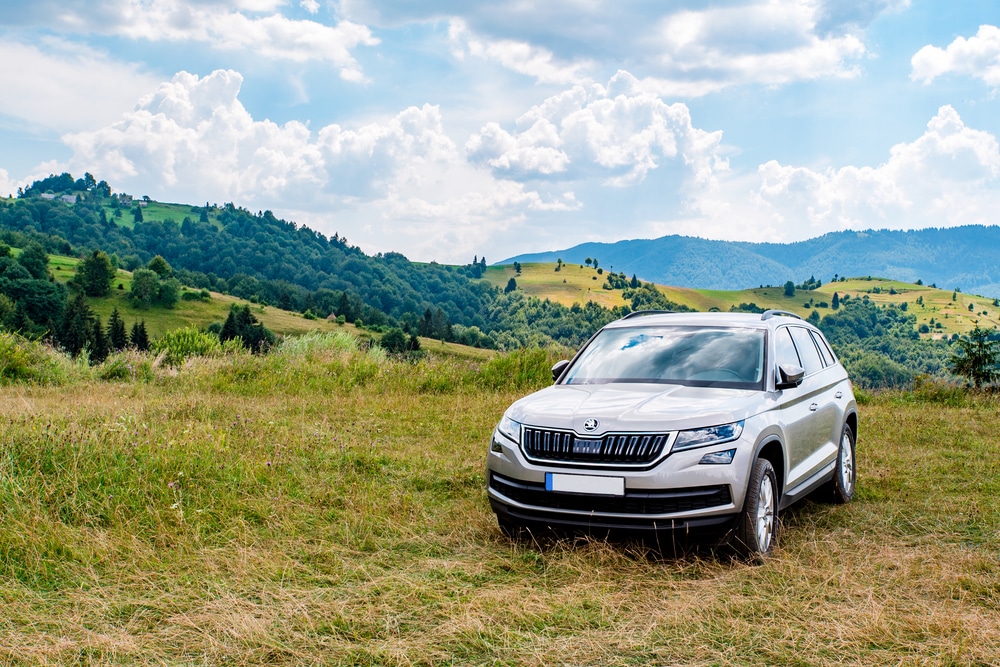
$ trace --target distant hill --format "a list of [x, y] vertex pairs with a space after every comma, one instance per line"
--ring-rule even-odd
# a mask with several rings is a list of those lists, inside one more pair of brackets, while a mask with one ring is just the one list
[[828, 281], [834, 276], [878, 276], [906, 282], [922, 281], [946, 289], [958, 288], [964, 292], [1000, 298], [1000, 226], [965, 226], [956, 228], [898, 231], [836, 232], [805, 241], [785, 244], [716, 241], [675, 235], [649, 240], [630, 240], [613, 243], [586, 243], [562, 250], [519, 255], [496, 264], [562, 261], [581, 265], [587, 257], [597, 258], [601, 267], [630, 275], [636, 274], [640, 279], [661, 284], [708, 289], [735, 290], [761, 285], [779, 285], [788, 280], [799, 282], [811, 276]]

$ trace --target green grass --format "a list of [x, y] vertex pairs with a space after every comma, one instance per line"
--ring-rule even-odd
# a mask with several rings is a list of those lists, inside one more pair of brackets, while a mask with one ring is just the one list
[[776, 558], [757, 568], [704, 554], [662, 557], [640, 544], [585, 540], [511, 543], [496, 528], [484, 491], [483, 460], [491, 428], [510, 402], [544, 381], [522, 371], [536, 365], [544, 371], [550, 359], [504, 358], [488, 363], [437, 356], [414, 364], [358, 350], [352, 337], [293, 343], [269, 358], [244, 355], [190, 361], [178, 371], [156, 367], [150, 380], [103, 382], [81, 377], [58, 385], [0, 385], [0, 527], [0, 664], [439, 665], [842, 665], [983, 665], [1000, 663], [1000, 644], [992, 640], [1000, 623], [1000, 450], [1000, 404], [994, 397], [960, 395], [940, 404], [934, 391], [874, 395], [861, 408], [857, 501], [838, 507], [807, 502], [786, 513]]
[[[1000, 328], [1000, 307], [994, 306], [992, 298], [957, 293], [954, 302], [952, 298], [953, 291], [874, 277], [865, 277], [823, 284], [820, 288], [810, 291], [798, 290], [794, 297], [785, 297], [783, 286], [763, 287], [740, 290], [712, 290], [666, 286], [657, 286], [671, 301], [701, 311], [715, 309], [726, 311], [741, 303], [754, 303], [761, 307], [786, 310], [807, 318], [814, 311], [823, 316], [833, 312], [830, 306], [835, 291], [839, 297], [868, 298], [881, 305], [907, 303], [908, 312], [916, 316], [918, 326], [926, 323], [931, 330], [925, 337], [942, 336], [954, 333], [966, 333], [978, 324], [987, 328]], [[487, 269], [483, 279], [499, 287], [504, 287], [510, 277], [515, 277], [518, 287], [528, 295], [568, 305], [593, 301], [608, 308], [624, 304], [621, 291], [602, 290], [604, 277], [588, 266], [566, 265], [557, 273], [554, 263], [522, 264], [522, 273], [519, 277], [510, 266], [494, 266]], [[818, 307], [821, 302], [827, 303], [827, 307]], [[923, 300], [922, 305], [917, 303], [918, 297]]]

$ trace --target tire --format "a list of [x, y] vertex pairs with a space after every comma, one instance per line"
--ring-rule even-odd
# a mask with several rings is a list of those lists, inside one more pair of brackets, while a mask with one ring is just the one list
[[740, 519], [734, 536], [733, 545], [741, 557], [750, 562], [761, 563], [773, 554], [777, 542], [778, 532], [778, 488], [774, 468], [768, 460], [760, 458], [755, 461], [751, 475]]
[[856, 476], [855, 437], [849, 425], [845, 424], [843, 429], [837, 457], [837, 462], [833, 478], [827, 486], [828, 496], [831, 502], [838, 504], [846, 504], [852, 500], [856, 486]]

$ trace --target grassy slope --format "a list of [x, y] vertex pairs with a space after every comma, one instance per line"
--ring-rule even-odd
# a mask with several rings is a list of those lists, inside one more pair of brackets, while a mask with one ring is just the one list
[[[213, 292], [209, 301], [194, 301], [180, 300], [174, 308], [153, 307], [146, 309], [137, 308], [127, 296], [131, 286], [131, 272], [118, 270], [111, 296], [104, 298], [88, 298], [89, 304], [105, 325], [116, 307], [129, 330], [134, 321], [144, 320], [149, 335], [155, 337], [173, 329], [189, 326], [203, 328], [211, 323], [224, 321], [232, 304], [249, 305], [254, 315], [270, 329], [279, 334], [302, 334], [310, 331], [331, 332], [342, 330], [357, 336], [379, 336], [368, 332], [362, 332], [352, 324], [338, 325], [333, 321], [304, 319], [301, 314], [247, 302], [236, 297]], [[423, 349], [433, 354], [451, 356], [476, 360], [485, 360], [494, 356], [495, 352], [422, 337], [420, 342]], [[64, 283], [72, 278], [79, 263], [77, 258], [49, 255], [49, 267], [56, 279]]]
[[[926, 323], [934, 330], [930, 321], [941, 322], [943, 328], [936, 331], [937, 335], [955, 332], [965, 333], [977, 323], [988, 328], [1000, 326], [1000, 307], [993, 306], [993, 299], [959, 293], [952, 302], [952, 291], [882, 279], [865, 277], [825, 284], [813, 291], [798, 291], [794, 297], [786, 297], [782, 286], [728, 291], [658, 286], [666, 296], [677, 303], [702, 311], [714, 308], [724, 311], [741, 303], [755, 303], [761, 307], [787, 310], [807, 317], [815, 309], [822, 315], [832, 312], [829, 308], [812, 308], [804, 306], [808, 302], [831, 302], [835, 291], [841, 298], [848, 293], [853, 299], [865, 296], [880, 304], [907, 302], [908, 312], [917, 316], [917, 325]], [[555, 264], [522, 264], [522, 276], [517, 276], [510, 266], [489, 267], [484, 278], [494, 285], [504, 287], [510, 277], [515, 277], [518, 287], [528, 295], [551, 300], [568, 306], [575, 302], [584, 303], [588, 300], [610, 307], [623, 304], [620, 291], [602, 290], [603, 278], [592, 268], [566, 264], [560, 272], [554, 272]], [[921, 296], [924, 302], [922, 306], [915, 302]], [[882, 293], [874, 293], [873, 288], [879, 288]], [[892, 288], [897, 294], [888, 294]], [[974, 311], [967, 309], [971, 303]]]
[[[192, 212], [192, 205], [150, 201], [143, 209], [143, 220], [171, 221], [180, 225], [185, 217], [189, 217], [196, 222], [199, 218], [199, 213]], [[105, 212], [109, 219], [115, 221], [118, 225], [129, 228], [134, 226], [134, 210], [135, 202], [131, 208], [121, 208], [121, 217], [114, 218], [115, 209], [109, 205], [104, 205]], [[209, 215], [211, 221], [217, 221], [218, 211], [212, 210]]]
[[0, 571], [5, 618], [0, 623], [0, 664], [63, 664], [602, 665], [693, 664], [733, 665], [982, 665], [1000, 663], [1000, 561], [1000, 484], [1000, 406], [992, 398], [955, 408], [886, 394], [861, 407], [858, 497], [842, 508], [808, 502], [787, 513], [777, 556], [765, 566], [750, 567], [707, 556], [657, 557], [639, 545], [592, 542], [509, 543], [497, 530], [484, 492], [483, 459], [491, 428], [506, 406], [524, 390], [488, 390], [465, 380], [469, 365], [441, 360], [413, 365], [336, 355], [307, 358], [233, 359], [200, 363], [147, 384], [86, 383], [61, 387], [0, 386]]

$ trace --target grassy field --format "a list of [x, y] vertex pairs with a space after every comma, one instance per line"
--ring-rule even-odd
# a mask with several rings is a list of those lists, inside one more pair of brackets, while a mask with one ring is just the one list
[[[823, 284], [819, 289], [808, 291], [798, 290], [793, 297], [785, 297], [783, 286], [763, 287], [741, 290], [712, 290], [658, 286], [668, 299], [699, 311], [715, 309], [725, 311], [741, 303], [754, 303], [760, 307], [782, 309], [807, 317], [815, 310], [822, 316], [833, 312], [830, 307], [834, 292], [842, 299], [846, 294], [855, 299], [866, 297], [880, 304], [907, 304], [908, 312], [916, 316], [918, 325], [927, 324], [930, 331], [926, 336], [941, 336], [957, 332], [966, 333], [978, 324], [987, 328], [1000, 327], [1000, 306], [994, 305], [994, 299], [926, 286], [872, 277], [864, 277]], [[492, 284], [503, 288], [511, 277], [515, 277], [518, 287], [528, 295], [568, 305], [593, 301], [608, 308], [624, 304], [622, 292], [601, 289], [605, 278], [588, 266], [566, 265], [558, 272], [554, 271], [556, 264], [525, 264], [519, 277], [510, 266], [494, 266], [487, 269], [484, 278]]]
[[484, 493], [483, 463], [490, 430], [508, 403], [542, 382], [549, 360], [536, 352], [484, 362], [437, 355], [414, 365], [357, 350], [349, 337], [288, 345], [274, 356], [194, 360], [178, 371], [157, 369], [149, 382], [101, 382], [73, 365], [60, 386], [0, 385], [0, 601], [0, 665], [676, 665], [994, 665], [1000, 663], [1000, 509], [995, 500], [1000, 489], [1000, 402], [948, 391], [877, 395], [862, 402], [858, 457], [860, 474], [857, 501], [842, 508], [808, 502], [785, 514], [779, 550], [771, 562], [756, 568], [704, 553], [663, 556], [643, 545], [588, 540], [511, 543], [497, 530]]

